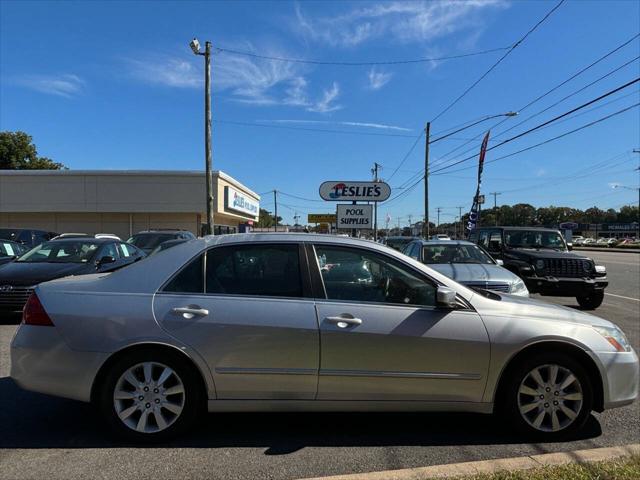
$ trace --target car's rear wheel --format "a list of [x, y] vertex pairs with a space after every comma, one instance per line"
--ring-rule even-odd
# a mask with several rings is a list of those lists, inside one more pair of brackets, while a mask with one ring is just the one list
[[577, 300], [581, 308], [587, 310], [592, 310], [598, 308], [602, 304], [604, 297], [604, 291], [595, 291], [585, 295], [576, 297]]
[[565, 437], [575, 433], [583, 427], [592, 409], [593, 401], [593, 390], [588, 375], [578, 362], [570, 356], [559, 353], [546, 353], [536, 355], [520, 363], [513, 371], [506, 390], [505, 406], [511, 425], [523, 433], [546, 439]]
[[164, 441], [180, 433], [193, 424], [203, 405], [203, 394], [194, 368], [180, 354], [163, 351], [143, 350], [132, 352], [115, 361], [107, 373], [98, 400], [100, 410], [113, 430], [120, 435], [136, 441]]

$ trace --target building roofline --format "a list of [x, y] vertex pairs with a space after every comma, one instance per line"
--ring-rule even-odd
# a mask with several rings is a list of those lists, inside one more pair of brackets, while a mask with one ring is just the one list
[[[67, 170], [4, 170], [0, 169], [0, 176], [104, 176], [147, 176], [151, 175], [162, 176], [181, 176], [204, 177], [206, 172], [197, 170], [87, 170], [89, 169], [75, 170], [71, 169]], [[259, 200], [261, 199], [260, 195], [253, 191], [237, 180], [224, 172], [217, 170], [213, 170], [213, 177], [218, 177], [239, 188]]]

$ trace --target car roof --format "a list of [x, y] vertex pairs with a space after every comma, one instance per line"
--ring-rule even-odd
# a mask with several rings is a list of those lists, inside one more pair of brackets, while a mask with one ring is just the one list
[[547, 227], [540, 227], [534, 226], [530, 227], [524, 226], [496, 226], [494, 227], [481, 227], [477, 230], [493, 230], [497, 229], [510, 230], [543, 231], [558, 232], [558, 229], [551, 228]]
[[142, 234], [170, 233], [185, 233], [187, 232], [192, 233], [187, 230], [175, 229], [160, 229], [156, 230], [152, 229], [153, 230], [147, 230], [138, 232], [133, 235]]
[[90, 242], [98, 244], [122, 241], [114, 238], [107, 237], [97, 238], [91, 236], [87, 237], [81, 236], [83, 237], [77, 236], [79, 237], [70, 237], [48, 240], [47, 243], [51, 242], [60, 243], [69, 243], [81, 241]]
[[463, 240], [422, 240], [421, 244], [426, 245], [477, 245], [474, 243], [469, 241]]

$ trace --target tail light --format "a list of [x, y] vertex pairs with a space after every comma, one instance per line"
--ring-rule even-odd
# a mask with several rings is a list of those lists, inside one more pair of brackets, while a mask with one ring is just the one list
[[22, 323], [26, 325], [43, 326], [55, 326], [46, 312], [39, 299], [36, 293], [31, 293], [23, 310], [22, 319]]

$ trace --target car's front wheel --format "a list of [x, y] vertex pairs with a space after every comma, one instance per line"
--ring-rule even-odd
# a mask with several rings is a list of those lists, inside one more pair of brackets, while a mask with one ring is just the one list
[[578, 303], [582, 309], [588, 310], [592, 310], [598, 308], [602, 304], [604, 297], [604, 291], [595, 291], [585, 295], [576, 297]]
[[180, 354], [163, 351], [141, 350], [128, 354], [115, 361], [106, 376], [98, 398], [99, 408], [110, 426], [116, 433], [135, 441], [165, 441], [191, 426], [202, 408], [202, 395], [196, 372], [186, 359]]
[[513, 370], [506, 390], [505, 407], [511, 425], [521, 432], [545, 439], [551, 439], [568, 436], [582, 428], [592, 410], [593, 400], [593, 390], [588, 375], [578, 362], [570, 356], [560, 353], [547, 353], [536, 355], [522, 362]]

